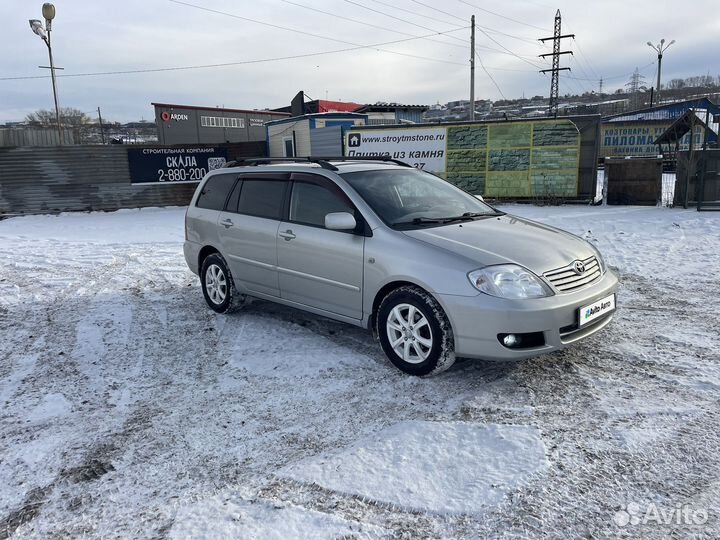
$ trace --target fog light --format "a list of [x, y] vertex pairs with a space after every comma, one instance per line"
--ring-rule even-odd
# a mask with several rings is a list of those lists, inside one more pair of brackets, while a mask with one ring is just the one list
[[510, 349], [527, 349], [541, 347], [545, 345], [545, 338], [543, 332], [533, 332], [529, 333], [498, 334], [497, 337], [500, 343]]

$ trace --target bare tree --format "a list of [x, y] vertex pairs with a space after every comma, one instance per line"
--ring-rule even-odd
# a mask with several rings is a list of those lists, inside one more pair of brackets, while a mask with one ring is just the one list
[[667, 88], [671, 90], [680, 89], [686, 86], [686, 83], [684, 79], [677, 78], [670, 80], [667, 84]]
[[[63, 126], [73, 127], [77, 127], [85, 125], [91, 122], [91, 118], [81, 110], [70, 107], [65, 107], [60, 109], [60, 121]], [[26, 120], [29, 124], [40, 126], [50, 126], [56, 124], [55, 111], [42, 109], [26, 115]]]

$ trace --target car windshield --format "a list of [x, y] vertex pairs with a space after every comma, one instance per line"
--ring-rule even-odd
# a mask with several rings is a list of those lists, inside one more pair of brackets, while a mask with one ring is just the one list
[[447, 224], [452, 222], [477, 219], [485, 216], [502, 214], [490, 206], [439, 177], [414, 168], [405, 169], [386, 169], [347, 173], [341, 175], [363, 198], [386, 224], [395, 228], [414, 228]]

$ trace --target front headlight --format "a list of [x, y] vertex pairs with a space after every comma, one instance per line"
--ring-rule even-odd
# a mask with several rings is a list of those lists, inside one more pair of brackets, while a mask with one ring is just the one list
[[500, 265], [489, 266], [470, 272], [468, 277], [472, 285], [481, 292], [494, 296], [511, 299], [541, 298], [554, 295], [552, 290], [538, 277], [527, 269], [515, 264], [504, 264]]

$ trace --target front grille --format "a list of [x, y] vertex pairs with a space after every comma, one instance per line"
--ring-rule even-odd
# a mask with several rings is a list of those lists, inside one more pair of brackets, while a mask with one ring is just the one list
[[546, 272], [544, 276], [553, 286], [557, 290], [563, 292], [569, 292], [581, 288], [594, 282], [601, 277], [601, 269], [598, 261], [595, 255], [582, 260], [585, 269], [583, 273], [578, 274], [575, 269], [575, 262], [564, 267]]

